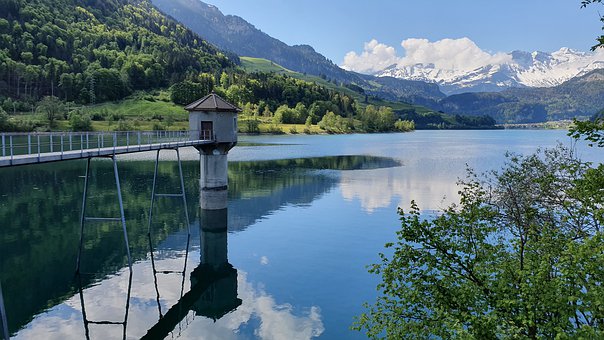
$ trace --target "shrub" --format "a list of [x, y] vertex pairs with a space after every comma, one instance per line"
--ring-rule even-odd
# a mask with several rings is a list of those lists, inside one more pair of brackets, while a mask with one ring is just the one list
[[88, 114], [83, 114], [77, 110], [70, 113], [69, 121], [72, 131], [92, 131], [92, 127], [91, 118]]

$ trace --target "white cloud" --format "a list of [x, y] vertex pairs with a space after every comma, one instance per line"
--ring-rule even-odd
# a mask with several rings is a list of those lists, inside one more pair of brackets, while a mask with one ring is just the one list
[[413, 38], [402, 41], [401, 46], [405, 49], [406, 55], [398, 62], [399, 66], [408, 66], [421, 63], [426, 64], [434, 64], [435, 68], [450, 70], [465, 70], [470, 71], [485, 65], [494, 64], [502, 64], [511, 61], [511, 56], [505, 53], [499, 53], [491, 54], [479, 48], [473, 41], [468, 38], [452, 39], [443, 39], [435, 42], [431, 42], [426, 39], [417, 39]]
[[375, 73], [395, 63], [400, 67], [409, 66], [417, 64], [433, 64], [435, 68], [454, 71], [470, 71], [482, 66], [493, 64], [502, 64], [511, 61], [511, 56], [505, 53], [498, 53], [492, 54], [483, 50], [468, 38], [452, 39], [444, 39], [432, 42], [426, 39], [411, 38], [402, 41], [401, 45], [406, 53], [403, 57], [398, 57], [395, 48], [381, 43], [374, 39], [364, 45], [364, 50], [360, 55], [353, 51], [347, 53], [341, 66], [345, 69], [363, 73]]
[[381, 70], [393, 64], [398, 63], [399, 59], [396, 54], [396, 50], [392, 47], [378, 42], [375, 38], [369, 42], [365, 43], [363, 52], [359, 55], [353, 51], [347, 53], [341, 66], [343, 69], [364, 73], [373, 73]]

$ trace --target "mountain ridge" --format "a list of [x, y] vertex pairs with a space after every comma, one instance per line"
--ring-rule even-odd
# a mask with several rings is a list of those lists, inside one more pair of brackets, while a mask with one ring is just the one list
[[448, 95], [459, 94], [465, 92], [496, 92], [515, 87], [550, 87], [557, 86], [575, 77], [579, 77], [593, 70], [604, 68], [604, 52], [590, 53], [577, 51], [564, 47], [552, 53], [538, 52], [512, 51], [506, 55], [505, 62], [484, 65], [471, 70], [445, 68], [429, 63], [422, 63], [411, 65], [405, 65], [395, 64], [374, 74], [379, 77], [388, 76], [402, 79], [424, 81], [438, 84], [443, 92]]
[[512, 88], [497, 92], [469, 92], [449, 96], [439, 101], [440, 109], [453, 113], [461, 113], [473, 115], [480, 115], [487, 114], [493, 117], [499, 123], [529, 123], [576, 118], [588, 118], [604, 108], [604, 69], [595, 69], [585, 74], [571, 79], [555, 87], [525, 88]]
[[353, 74], [345, 71], [317, 52], [309, 45], [298, 45], [290, 46], [256, 28], [256, 27], [239, 16], [225, 15], [215, 6], [196, 0], [152, 0], [153, 4], [163, 12], [173, 17], [220, 48], [231, 51], [241, 56], [248, 56], [268, 59], [285, 67], [301, 73], [310, 73], [314, 75], [322, 75], [342, 81], [353, 82], [359, 79]]

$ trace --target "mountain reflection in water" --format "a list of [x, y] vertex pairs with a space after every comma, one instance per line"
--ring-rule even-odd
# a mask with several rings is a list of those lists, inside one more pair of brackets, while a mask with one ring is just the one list
[[[84, 162], [77, 161], [0, 170], [0, 218], [3, 222], [0, 234], [0, 275], [10, 331], [17, 338], [42, 338], [123, 337], [120, 321], [125, 314], [127, 321], [126, 333], [128, 337], [179, 332], [187, 339], [181, 323], [198, 315], [220, 320], [213, 326], [205, 322], [195, 322], [187, 327], [195, 332], [220, 332], [220, 338], [233, 337], [233, 331], [242, 327], [261, 336], [288, 334], [295, 338], [308, 338], [322, 334], [324, 329], [319, 308], [312, 305], [300, 313], [288, 305], [280, 305], [262, 288], [247, 281], [247, 273], [232, 268], [226, 259], [227, 233], [241, 231], [286, 205], [307, 205], [338, 185], [339, 170], [359, 170], [401, 166], [400, 162], [389, 158], [366, 156], [338, 156], [254, 162], [234, 162], [229, 164], [229, 207], [217, 224], [223, 226], [207, 231], [198, 207], [199, 166], [197, 162], [183, 162], [189, 213], [195, 212], [190, 247], [182, 219], [183, 208], [177, 201], [159, 200], [154, 211], [152, 244], [158, 244], [155, 260], [158, 266], [182, 267], [185, 255], [189, 253], [190, 266], [179, 275], [168, 274], [155, 278], [149, 252], [147, 234], [147, 217], [153, 169], [153, 162], [124, 162], [119, 165], [131, 253], [135, 261], [132, 279], [127, 268], [121, 230], [115, 224], [103, 223], [87, 230], [82, 263], [85, 273], [80, 277], [74, 276], [79, 234], [79, 218], [83, 185]], [[90, 183], [90, 213], [102, 216], [115, 215], [114, 192], [111, 163], [96, 160]], [[159, 176], [160, 190], [177, 187], [177, 164], [161, 163]], [[213, 249], [212, 255], [224, 254], [223, 263], [208, 265], [207, 249]], [[112, 320], [113, 324], [84, 323], [82, 313], [85, 308], [87, 321]], [[122, 311], [128, 299], [128, 311]], [[182, 273], [189, 279], [182, 281]]]

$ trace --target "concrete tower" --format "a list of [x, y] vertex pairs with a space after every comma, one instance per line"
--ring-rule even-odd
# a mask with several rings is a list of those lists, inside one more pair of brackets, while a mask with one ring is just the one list
[[192, 140], [198, 139], [212, 141], [212, 143], [202, 145], [197, 147], [200, 153], [200, 203], [201, 209], [210, 210], [218, 210], [227, 208], [228, 179], [227, 172], [227, 155], [229, 150], [237, 144], [237, 115], [241, 110], [214, 93], [212, 93], [184, 107], [189, 113], [189, 128]]

